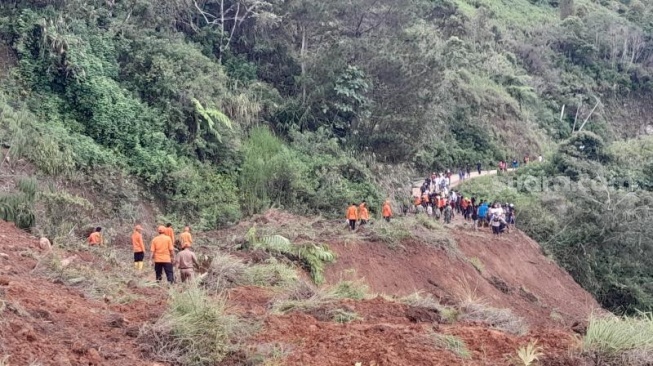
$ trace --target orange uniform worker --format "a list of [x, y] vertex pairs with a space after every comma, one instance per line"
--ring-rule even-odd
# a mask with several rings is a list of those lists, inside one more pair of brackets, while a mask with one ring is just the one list
[[390, 204], [391, 203], [387, 200], [386, 200], [383, 205], [382, 208], [382, 215], [384, 219], [389, 223], [392, 216], [392, 210]]
[[369, 212], [366, 206], [366, 201], [362, 201], [358, 209], [358, 217], [360, 221], [360, 225], [362, 225], [366, 224], [369, 220]]
[[193, 242], [192, 236], [190, 232], [190, 227], [186, 226], [184, 230], [184, 232], [179, 235], [179, 239], [181, 243], [181, 247], [184, 248], [184, 245], [187, 245], [187, 247], [191, 247]]
[[166, 233], [166, 227], [159, 226], [157, 230], [159, 235], [154, 238], [151, 243], [151, 250], [150, 263], [154, 263], [155, 274], [157, 282], [162, 280], [162, 272], [165, 271], [167, 281], [172, 284], [174, 281], [173, 265], [174, 255], [174, 247], [171, 238]]
[[102, 245], [103, 243], [102, 233], [101, 235], [102, 228], [101, 227], [96, 227], [94, 231], [89, 235], [88, 240], [87, 239], [89, 245]]
[[355, 230], [356, 222], [358, 218], [358, 211], [356, 203], [352, 203], [347, 210], [346, 215], [351, 231]]
[[175, 244], [175, 237], [174, 228], [173, 228], [171, 223], [167, 223], [165, 227], [165, 230], [164, 234], [168, 236], [172, 241], [174, 247]]
[[145, 249], [142, 236], [142, 229], [141, 225], [136, 225], [133, 233], [131, 237], [133, 247], [134, 257], [134, 269], [141, 271], [143, 268], [143, 264], [145, 252]]

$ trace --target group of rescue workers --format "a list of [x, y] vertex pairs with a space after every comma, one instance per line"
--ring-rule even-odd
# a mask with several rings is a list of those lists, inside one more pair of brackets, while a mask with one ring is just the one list
[[[359, 204], [353, 202], [348, 208], [346, 212], [346, 217], [350, 230], [355, 230], [357, 222], [359, 222], [361, 226], [365, 225], [369, 222], [370, 218], [370, 214], [367, 206], [367, 202], [364, 200]], [[391, 201], [387, 200], [383, 203], [381, 211], [382, 216], [385, 221], [390, 222], [391, 218], [393, 214], [390, 202]]]
[[[164, 226], [158, 226], [157, 230], [158, 235], [153, 238], [150, 244], [150, 255], [149, 260], [150, 266], [154, 266], [155, 276], [157, 281], [161, 281], [164, 272], [167, 280], [171, 284], [175, 282], [174, 271], [174, 267], [178, 268], [180, 273], [181, 281], [185, 282], [192, 279], [194, 275], [194, 266], [199, 265], [196, 255], [191, 250], [193, 239], [190, 231], [190, 227], [186, 226], [183, 232], [179, 234], [178, 240], [175, 242], [175, 233], [171, 223], [169, 223]], [[142, 234], [143, 229], [141, 225], [136, 225], [131, 236], [134, 258], [134, 269], [138, 271], [142, 271], [145, 258], [145, 247]], [[98, 227], [88, 236], [88, 241], [89, 245], [103, 245], [102, 231], [102, 227]], [[175, 253], [177, 248], [179, 253]]]
[[[502, 204], [498, 202], [491, 203], [482, 199], [478, 201], [476, 197], [466, 196], [451, 188], [451, 171], [445, 173], [432, 173], [430, 177], [426, 178], [420, 189], [421, 195], [415, 195], [413, 205], [404, 209], [406, 213], [411, 211], [416, 214], [424, 213], [437, 219], [443, 218], [444, 223], [449, 224], [456, 214], [461, 214], [465, 221], [473, 222], [472, 227], [476, 230], [480, 227], [491, 226], [493, 234], [498, 236], [515, 224], [515, 205], [508, 203]], [[479, 176], [481, 172], [479, 165], [478, 170]]]

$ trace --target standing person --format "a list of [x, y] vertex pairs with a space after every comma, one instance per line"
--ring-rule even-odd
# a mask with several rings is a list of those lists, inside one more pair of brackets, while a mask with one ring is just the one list
[[134, 259], [134, 269], [139, 270], [137, 271], [142, 271], [143, 267], [143, 263], [145, 254], [145, 249], [142, 236], [142, 229], [141, 225], [136, 225], [132, 234], [131, 239], [133, 247]]
[[446, 224], [450, 224], [451, 222], [453, 211], [450, 205], [448, 204], [446, 204], [443, 212], [445, 225]]
[[471, 219], [472, 217], [474, 231], [477, 231], [478, 229], [478, 219], [479, 217], [476, 205], [476, 201], [474, 197], [473, 196], [471, 201], [472, 203], [471, 212], [472, 210]]
[[150, 264], [154, 264], [156, 280], [160, 282], [162, 278], [162, 272], [165, 272], [167, 280], [170, 284], [174, 283], [173, 261], [174, 259], [174, 247], [171, 238], [166, 233], [166, 227], [160, 225], [157, 229], [159, 235], [154, 238], [151, 242], [151, 249]]
[[487, 226], [486, 223], [487, 223], [486, 219], [488, 214], [489, 208], [487, 203], [483, 200], [480, 200], [480, 205], [478, 209], [478, 214], [479, 226]]
[[175, 243], [175, 237], [174, 228], [173, 228], [171, 223], [167, 223], [165, 227], [165, 231], [164, 234], [168, 236], [171, 240], [173, 244], [174, 247]]
[[389, 200], [386, 200], [383, 205], [382, 208], [382, 215], [384, 219], [388, 222], [390, 222], [392, 215], [392, 211]]
[[481, 173], [482, 169], [481, 171], [482, 166], [480, 161], [478, 161], [476, 165], [477, 171], [479, 176], [480, 174], [481, 176]]
[[366, 225], [369, 220], [369, 212], [366, 206], [366, 202], [364, 199], [359, 206], [358, 211], [359, 218], [361, 226]]
[[88, 244], [92, 246], [96, 245], [100, 246], [103, 245], [103, 238], [101, 233], [102, 229], [101, 227], [96, 227], [94, 231], [90, 234], [87, 240]]
[[463, 217], [466, 220], [468, 220], [468, 205], [469, 201], [463, 196], [461, 196], [461, 209]]
[[190, 248], [192, 245], [193, 241], [192, 236], [190, 232], [190, 227], [185, 225], [184, 232], [179, 235], [180, 244], [182, 248], [183, 248], [186, 243]]
[[182, 250], [178, 254], [175, 263], [179, 270], [182, 283], [186, 282], [193, 279], [194, 273], [194, 265], [199, 267], [199, 263], [196, 256], [190, 249], [190, 245], [182, 243]]
[[356, 203], [352, 203], [347, 210], [346, 215], [349, 225], [351, 231], [354, 231], [356, 227], [356, 222], [358, 218], [358, 212]]
[[471, 178], [471, 167], [469, 163], [466, 163], [466, 168], [465, 166], [467, 178]]
[[542, 163], [543, 162], [543, 158], [542, 155], [539, 155], [538, 158], [538, 162]]

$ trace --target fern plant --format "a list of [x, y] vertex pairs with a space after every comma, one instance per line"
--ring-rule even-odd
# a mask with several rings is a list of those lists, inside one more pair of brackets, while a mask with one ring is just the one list
[[520, 348], [516, 351], [518, 359], [521, 361], [524, 366], [530, 366], [534, 364], [534, 362], [538, 361], [541, 356], [543, 356], [542, 349], [538, 344], [537, 346], [537, 340], [529, 342], [526, 346]]
[[308, 243], [297, 245], [292, 244], [290, 240], [280, 235], [258, 236], [255, 225], [247, 231], [246, 237], [248, 248], [255, 249], [259, 249], [273, 254], [285, 256], [292, 260], [298, 260], [309, 272], [313, 281], [317, 284], [322, 284], [324, 281], [323, 271], [326, 263], [330, 263], [335, 260], [335, 256], [329, 249], [327, 245], [321, 244]]

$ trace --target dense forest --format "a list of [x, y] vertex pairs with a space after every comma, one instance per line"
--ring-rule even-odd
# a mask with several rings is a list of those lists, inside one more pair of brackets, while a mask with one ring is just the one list
[[[338, 0], [330, 1], [290, 0], [7, 0], [0, 3], [0, 122], [0, 140], [5, 148], [3, 164], [13, 168], [22, 158], [30, 161], [42, 176], [76, 185], [95, 185], [97, 194], [111, 198], [111, 205], [94, 210], [73, 195], [56, 195], [56, 186], [39, 196], [52, 218], [91, 212], [132, 218], [136, 200], [151, 200], [172, 222], [193, 224], [198, 229], [215, 229], [274, 206], [303, 214], [340, 215], [348, 203], [366, 198], [374, 212], [386, 195], [404, 199], [395, 189], [418, 174], [478, 162], [488, 166], [501, 159], [543, 154], [555, 160], [536, 174], [561, 174], [576, 179], [597, 174], [628, 175], [632, 165], [645, 192], [653, 186], [646, 139], [638, 150], [623, 141], [650, 132], [653, 48], [653, 2], [641, 0]], [[602, 261], [641, 259], [653, 243], [643, 234], [633, 238], [588, 231], [567, 233], [566, 242], [548, 246], [579, 282], [598, 295], [611, 291], [619, 293], [599, 299], [612, 310], [652, 310], [651, 290], [640, 286], [653, 276], [639, 261], [636, 276], [624, 269], [598, 265], [588, 269], [580, 248], [591, 244]], [[593, 201], [577, 195], [568, 198], [575, 209], [526, 229], [547, 246], [558, 231], [584, 227], [603, 228], [602, 207], [582, 209]], [[2, 214], [26, 227], [33, 226], [34, 186], [22, 181], [16, 194], [4, 197]], [[628, 231], [629, 222], [645, 216], [635, 215], [614, 223], [615, 234]], [[598, 145], [596, 154], [576, 156], [579, 142]], [[618, 245], [638, 245], [641, 250], [624, 256]], [[604, 152], [610, 146], [623, 154]], [[588, 210], [597, 213], [591, 217], [580, 215]], [[569, 217], [583, 222], [563, 223]]]

